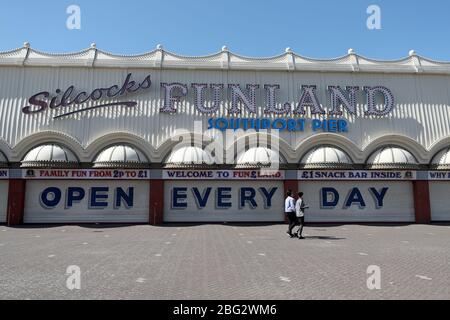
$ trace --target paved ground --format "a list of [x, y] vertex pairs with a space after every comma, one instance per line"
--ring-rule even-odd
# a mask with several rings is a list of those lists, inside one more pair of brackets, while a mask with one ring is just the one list
[[[75, 226], [27, 228], [12, 229], [0, 226], [0, 299], [374, 299], [450, 299], [450, 226], [335, 226], [320, 226], [306, 228], [308, 239], [303, 241], [287, 238], [285, 225], [257, 226], [210, 225], [190, 226], [173, 226], [160, 227], [145, 226], [111, 227], [81, 227]], [[81, 290], [68, 290], [66, 286], [66, 270], [71, 264], [81, 267]], [[381, 290], [370, 291], [367, 287], [367, 269], [371, 264], [381, 267]]]

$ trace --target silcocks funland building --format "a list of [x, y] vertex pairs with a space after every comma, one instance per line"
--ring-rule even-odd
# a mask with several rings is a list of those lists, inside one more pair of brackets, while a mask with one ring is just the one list
[[[424, 223], [450, 220], [450, 64], [423, 58], [412, 52], [407, 58], [396, 61], [376, 61], [357, 55], [351, 50], [343, 57], [331, 60], [315, 60], [302, 57], [290, 51], [272, 58], [248, 58], [231, 53], [225, 48], [219, 53], [203, 57], [184, 57], [165, 51], [160, 47], [151, 52], [136, 56], [119, 56], [104, 52], [94, 47], [74, 54], [52, 54], [39, 52], [26, 45], [20, 49], [0, 53], [0, 223], [15, 225], [25, 223], [159, 223], [167, 222], [284, 222], [283, 200], [286, 190], [303, 191], [311, 208], [307, 218], [311, 222], [393, 222]], [[223, 144], [216, 143], [213, 152], [208, 149], [229, 132], [240, 133], [239, 138]]]

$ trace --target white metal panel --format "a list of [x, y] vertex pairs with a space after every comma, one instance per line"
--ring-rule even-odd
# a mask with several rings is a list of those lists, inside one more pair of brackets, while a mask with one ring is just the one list
[[[107, 223], [145, 223], [149, 221], [149, 181], [50, 181], [34, 180], [27, 183], [26, 198], [24, 218], [24, 223], [92, 223], [96, 222]], [[44, 203], [41, 198], [45, 190], [50, 187], [58, 188], [61, 192], [61, 201], [56, 205], [49, 206]], [[67, 203], [69, 187], [82, 188], [86, 195], [80, 200], [74, 200], [72, 204]], [[120, 205], [116, 207], [117, 188], [121, 188], [130, 195], [129, 189], [133, 188], [133, 196], [129, 204], [120, 200]], [[108, 204], [103, 208], [99, 207], [93, 208], [90, 201], [95, 197], [95, 202], [103, 202]], [[109, 187], [108, 192], [96, 192], [94, 196], [91, 189], [98, 187]], [[46, 199], [52, 200], [55, 198], [54, 193], [49, 193]], [[72, 193], [77, 197], [81, 194], [78, 193]], [[106, 198], [96, 198], [103, 195]]]
[[[307, 204], [311, 207], [306, 213], [306, 220], [309, 222], [414, 222], [415, 218], [412, 182], [356, 181], [306, 181], [299, 184], [299, 189], [306, 194], [304, 197]], [[324, 188], [333, 188], [339, 193], [339, 200], [336, 206], [330, 207], [324, 207], [322, 193]], [[362, 196], [365, 207], [360, 206], [361, 202], [354, 202], [351, 206], [345, 207], [351, 193], [354, 188], [357, 188]], [[380, 196], [384, 187], [388, 189], [382, 201], [382, 206], [378, 207], [379, 202], [376, 202], [376, 198], [369, 188], [375, 188]], [[328, 202], [332, 202], [334, 194], [330, 193], [327, 197]]]
[[7, 210], [8, 196], [9, 190], [8, 192], [9, 182], [7, 181], [0, 181], [0, 223], [6, 223], [7, 221]]
[[[242, 181], [166, 181], [165, 186], [164, 222], [280, 222], [284, 221], [284, 213], [283, 182], [251, 181], [252, 182]], [[231, 203], [231, 208], [221, 208], [217, 205], [218, 199], [218, 188], [231, 188], [231, 192], [226, 192], [232, 197], [225, 201]], [[250, 202], [246, 202], [245, 206], [241, 207], [241, 196], [242, 188], [252, 188], [256, 191], [254, 199], [257, 207], [252, 207]], [[174, 188], [185, 188], [187, 189], [179, 194], [186, 194], [186, 199], [180, 199], [175, 202], [183, 202], [187, 203], [187, 208], [175, 208], [174, 203]], [[270, 204], [259, 188], [263, 188], [270, 193], [274, 191]], [[197, 194], [204, 200], [208, 200], [206, 204], [198, 201], [193, 188], [197, 188]], [[212, 188], [207, 198], [207, 188]]]
[[[326, 89], [328, 85], [352, 86], [383, 85], [391, 89], [396, 99], [396, 108], [389, 116], [381, 118], [364, 116], [365, 103], [363, 94], [359, 94], [358, 116], [353, 116], [344, 111], [344, 118], [349, 121], [350, 131], [344, 135], [356, 144], [361, 150], [376, 139], [386, 135], [402, 135], [410, 138], [427, 148], [442, 139], [450, 135], [450, 128], [447, 124], [450, 118], [449, 76], [435, 75], [330, 73], [263, 71], [234, 71], [141, 69], [95, 69], [76, 67], [71, 68], [25, 67], [10, 67], [2, 66], [0, 75], [0, 137], [13, 147], [23, 139], [34, 133], [46, 130], [62, 132], [75, 139], [84, 147], [106, 134], [120, 132], [128, 132], [139, 136], [156, 148], [169, 139], [179, 128], [194, 132], [194, 121], [202, 121], [206, 130], [208, 116], [202, 115], [193, 108], [193, 92], [190, 83], [223, 83], [226, 89], [228, 84], [235, 83], [244, 86], [251, 83], [259, 84], [262, 89], [265, 84], [280, 84], [281, 88], [278, 94], [280, 105], [285, 102], [298, 103], [301, 85], [309, 84], [318, 86], [318, 96], [324, 106], [329, 107], [330, 99]], [[43, 90], [53, 92], [58, 88], [64, 90], [73, 84], [78, 91], [105, 87], [122, 84], [128, 72], [133, 72], [133, 80], [140, 81], [151, 73], [153, 83], [150, 89], [128, 96], [128, 99], [139, 102], [137, 108], [118, 107], [99, 109], [61, 119], [52, 118], [62, 111], [48, 111], [41, 114], [26, 115], [21, 112], [29, 97]], [[162, 91], [159, 84], [163, 83], [180, 82], [188, 85], [189, 93], [187, 97], [181, 99], [176, 115], [161, 114], [159, 110], [163, 104]], [[302, 133], [281, 132], [281, 137], [295, 149], [298, 144], [314, 134], [310, 129]], [[264, 114], [265, 96], [263, 89], [257, 92], [258, 117], [268, 117]], [[228, 115], [229, 98], [228, 91], [224, 90], [223, 99], [225, 100], [215, 117]], [[11, 161], [20, 161], [13, 153]], [[248, 112], [242, 112], [241, 117], [248, 117]], [[208, 94], [207, 102], [212, 103]]]
[[450, 182], [432, 181], [430, 184], [430, 191], [431, 213], [431, 219], [435, 222], [450, 221]]

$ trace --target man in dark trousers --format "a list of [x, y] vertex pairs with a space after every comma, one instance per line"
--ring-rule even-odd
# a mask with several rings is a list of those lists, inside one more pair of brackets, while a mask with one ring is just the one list
[[290, 237], [293, 238], [294, 236], [292, 232], [295, 227], [297, 223], [297, 220], [295, 206], [295, 200], [292, 196], [292, 192], [290, 189], [287, 193], [287, 197], [285, 201], [285, 214], [287, 215], [289, 223], [289, 228], [287, 232]]

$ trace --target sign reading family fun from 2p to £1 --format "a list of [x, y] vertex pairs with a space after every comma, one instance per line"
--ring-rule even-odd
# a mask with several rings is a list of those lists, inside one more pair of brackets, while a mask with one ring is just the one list
[[[298, 101], [279, 101], [281, 85], [277, 84], [247, 84], [243, 86], [233, 83], [228, 84], [218, 83], [209, 84], [205, 83], [193, 83], [189, 85], [181, 83], [160, 83], [162, 105], [160, 109], [160, 113], [176, 115], [179, 111], [178, 107], [181, 100], [192, 99], [192, 104], [196, 112], [208, 116], [209, 129], [228, 130], [275, 130], [293, 132], [302, 132], [308, 130], [319, 132], [345, 133], [349, 130], [347, 120], [342, 118], [344, 109], [348, 115], [367, 117], [373, 116], [380, 117], [388, 116], [395, 108], [395, 99], [391, 90], [384, 86], [348, 86], [344, 87], [331, 85], [324, 89], [329, 97], [330, 105], [327, 109], [319, 98], [317, 85], [311, 84], [298, 84]], [[153, 86], [152, 77], [148, 75], [140, 81], [133, 80], [133, 74], [129, 73], [122, 83], [101, 88], [77, 90], [73, 84], [65, 90], [58, 89], [38, 92], [29, 98], [28, 104], [22, 108], [22, 112], [27, 115], [32, 115], [54, 109], [54, 119], [60, 119], [98, 109], [115, 107], [138, 108], [140, 104], [136, 101], [126, 99], [130, 94], [147, 91]], [[219, 115], [225, 97], [230, 97], [227, 110], [227, 115]], [[268, 116], [264, 118], [255, 118], [259, 112], [258, 108], [263, 108], [263, 113]], [[257, 95], [263, 96], [262, 106], [257, 105]], [[366, 107], [362, 114], [358, 111], [358, 103]], [[244, 111], [248, 114], [247, 118], [240, 116]], [[315, 118], [307, 118], [308, 111]], [[211, 103], [205, 103], [208, 96]], [[152, 97], [157, 100], [161, 97]]]
[[150, 179], [150, 170], [105, 169], [25, 169], [21, 171], [23, 179], [52, 180], [145, 180]]

